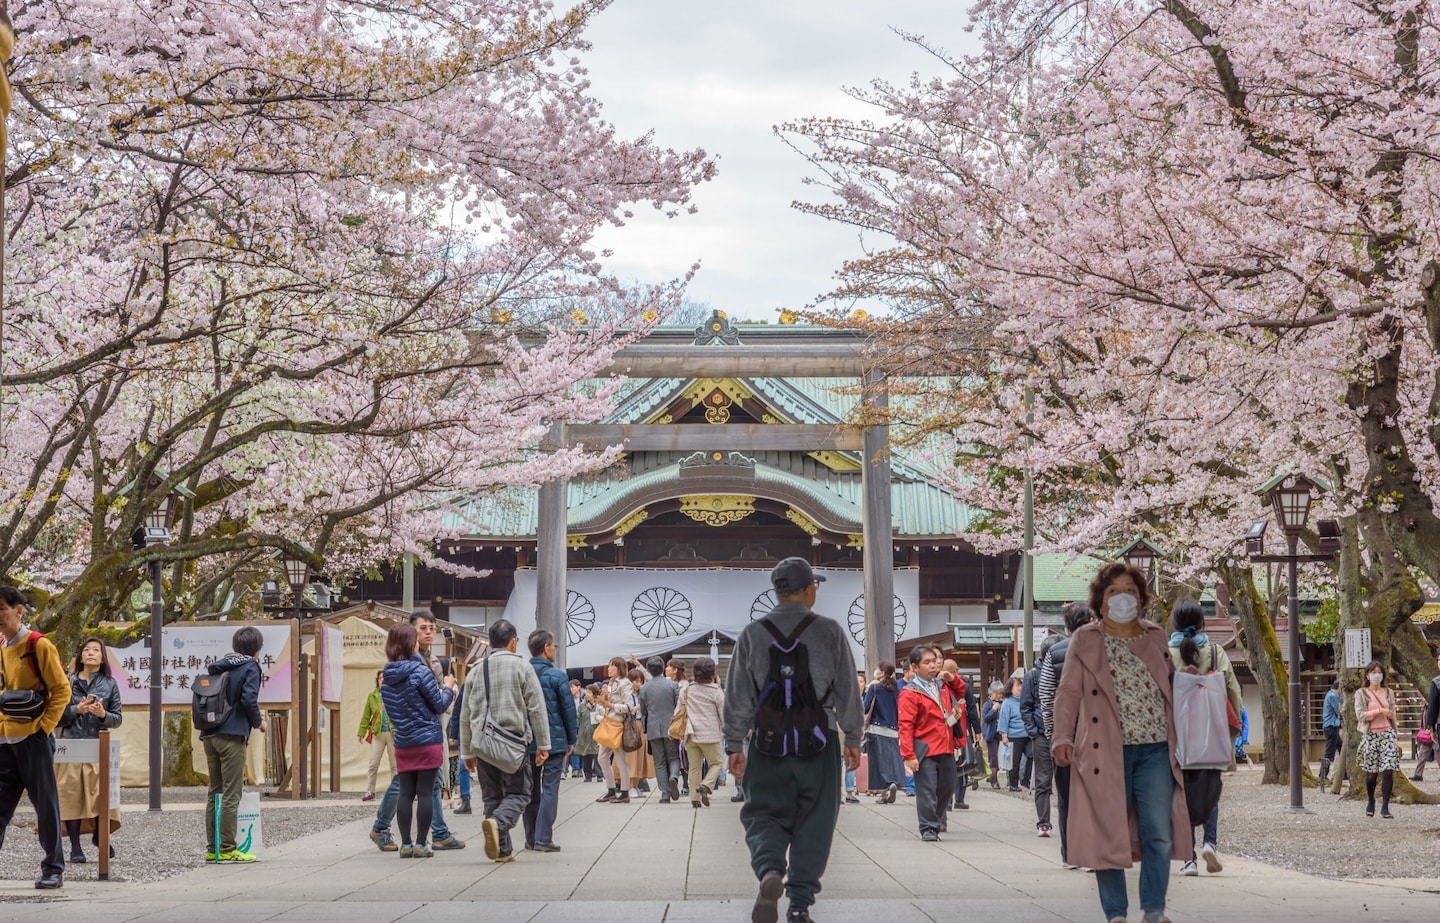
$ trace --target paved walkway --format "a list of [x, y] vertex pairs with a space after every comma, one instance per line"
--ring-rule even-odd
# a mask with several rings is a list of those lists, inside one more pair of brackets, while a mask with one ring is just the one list
[[[655, 797], [626, 806], [593, 803], [602, 787], [574, 780], [563, 783], [556, 855], [522, 852], [516, 862], [499, 866], [486, 860], [480, 844], [480, 816], [450, 818], [452, 828], [472, 841], [468, 849], [414, 862], [376, 851], [366, 836], [370, 822], [349, 824], [283, 844], [253, 865], [208, 866], [155, 884], [69, 882], [53, 901], [38, 901], [31, 881], [0, 883], [0, 902], [0, 913], [0, 921], [35, 923], [96, 919], [117, 923], [211, 920], [245, 923], [343, 920], [347, 923], [415, 923], [622, 920], [626, 923], [747, 922], [755, 889], [730, 788], [721, 789], [710, 810], [659, 804]], [[913, 801], [845, 806], [815, 917], [819, 923], [985, 921], [1005, 923], [1094, 923], [1101, 918], [1093, 877], [1060, 866], [1057, 839], [1036, 839], [1030, 802], [987, 790], [971, 793], [972, 810], [951, 814], [950, 831], [939, 844], [924, 844], [916, 837]], [[1175, 922], [1255, 920], [1277, 923], [1372, 920], [1393, 923], [1433, 921], [1440, 881], [1361, 883], [1324, 880], [1228, 856], [1223, 875], [1171, 879], [1169, 912]], [[1276, 818], [1282, 817], [1284, 793], [1277, 789]], [[1132, 921], [1139, 919], [1131, 873]]]

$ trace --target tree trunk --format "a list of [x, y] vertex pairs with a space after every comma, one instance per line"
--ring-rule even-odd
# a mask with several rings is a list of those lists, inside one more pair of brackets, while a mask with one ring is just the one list
[[1287, 671], [1276, 633], [1249, 571], [1226, 564], [1217, 566], [1217, 574], [1228, 589], [1243, 632], [1250, 670], [1260, 688], [1265, 739], [1263, 784], [1288, 784], [1289, 742]]
[[192, 722], [189, 714], [185, 712], [168, 712], [164, 717], [162, 767], [162, 784], [180, 786], [208, 785], [209, 779], [207, 775], [197, 772], [193, 767]]
[[[1423, 594], [1413, 575], [1400, 561], [1399, 555], [1374, 508], [1366, 507], [1356, 515], [1342, 520], [1342, 546], [1338, 576], [1340, 616], [1336, 640], [1337, 664], [1344, 664], [1344, 629], [1349, 628], [1370, 628], [1373, 658], [1385, 665], [1387, 675], [1405, 679], [1425, 690], [1434, 667], [1426, 643], [1410, 617], [1423, 604]], [[1340, 668], [1344, 745], [1340, 759], [1344, 772], [1337, 772], [1332, 791], [1340, 794], [1342, 777], [1350, 782], [1346, 797], [1357, 800], [1366, 796], [1364, 778], [1358, 763], [1359, 731], [1352, 698], [1365, 680], [1362, 670]], [[1440, 803], [1440, 795], [1425, 793], [1416, 788], [1402, 772], [1397, 772], [1391, 801], [1403, 804]], [[1360, 553], [1362, 530], [1369, 560]]]

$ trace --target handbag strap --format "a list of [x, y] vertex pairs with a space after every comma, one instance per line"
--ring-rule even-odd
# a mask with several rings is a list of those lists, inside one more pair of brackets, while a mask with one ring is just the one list
[[485, 705], [485, 709], [482, 721], [488, 721], [491, 709], [491, 689], [489, 667], [488, 660], [491, 652], [487, 649], [486, 653], [482, 659], [482, 674], [486, 700]]

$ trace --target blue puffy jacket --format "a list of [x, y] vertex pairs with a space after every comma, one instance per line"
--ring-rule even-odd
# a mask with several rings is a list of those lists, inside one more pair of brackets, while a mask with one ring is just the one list
[[[574, 700], [569, 689], [569, 680], [566, 673], [554, 666], [553, 662], [543, 657], [531, 657], [530, 662], [535, 670], [541, 686], [547, 713], [552, 753], [563, 754], [567, 747], [573, 747], [578, 741], [578, 725]], [[536, 750], [533, 740], [529, 748], [532, 753]]]
[[262, 718], [258, 703], [258, 694], [262, 680], [262, 670], [254, 658], [231, 652], [223, 658], [209, 665], [207, 672], [212, 675], [228, 673], [225, 681], [227, 698], [233, 709], [221, 726], [200, 732], [201, 739], [220, 735], [227, 735], [240, 737], [248, 741], [251, 730], [260, 726]]
[[428, 665], [416, 656], [410, 660], [390, 662], [386, 664], [381, 685], [381, 697], [394, 728], [394, 744], [397, 748], [439, 744], [443, 742], [443, 732], [439, 716], [448, 708], [454, 699], [454, 692], [439, 685]]

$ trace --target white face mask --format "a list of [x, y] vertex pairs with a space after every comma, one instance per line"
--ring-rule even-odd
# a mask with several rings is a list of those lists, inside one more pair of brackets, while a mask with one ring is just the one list
[[1380, 686], [1384, 679], [1384, 674], [1380, 673], [1369, 673], [1369, 679], [1372, 685]]
[[1113, 596], [1108, 600], [1108, 614], [1111, 620], [1120, 623], [1127, 623], [1132, 622], [1138, 617], [1138, 600], [1134, 595], [1127, 593], [1121, 593]]

